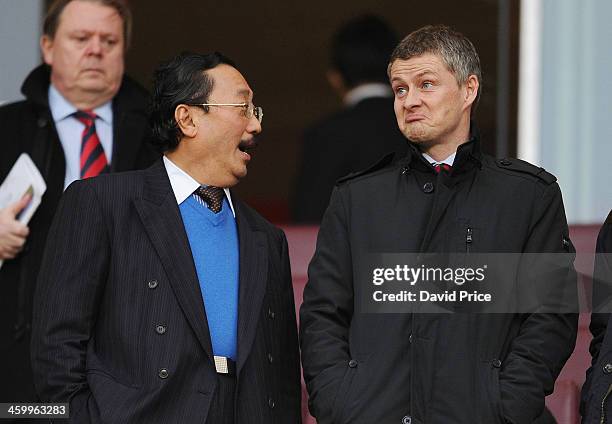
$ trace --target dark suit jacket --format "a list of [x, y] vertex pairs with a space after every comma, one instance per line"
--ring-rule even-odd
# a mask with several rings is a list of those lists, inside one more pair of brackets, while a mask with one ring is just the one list
[[[163, 165], [160, 161], [147, 170], [105, 176], [73, 183], [67, 190], [60, 204], [49, 237], [35, 299], [32, 345], [32, 363], [37, 391], [44, 401], [70, 401], [73, 422], [142, 423], [204, 423], [218, 380], [213, 363], [210, 335], [194, 263], [179, 209]], [[238, 230], [240, 251], [236, 413], [236, 423], [295, 423], [300, 421], [300, 377], [294, 304], [286, 239], [282, 231], [272, 226], [253, 210], [233, 197]], [[161, 324], [167, 328], [163, 334], [158, 334], [155, 327]], [[163, 378], [162, 368], [169, 375]]]
[[[48, 103], [49, 69], [45, 64], [34, 70], [26, 79], [22, 87], [26, 100], [0, 107], [0, 127], [2, 131], [0, 138], [0, 182], [4, 180], [20, 154], [24, 152], [31, 156], [46, 182], [47, 190], [37, 211], [30, 222], [30, 233], [22, 253], [15, 259], [6, 261], [0, 271], [0, 360], [6, 367], [0, 382], [0, 401], [34, 401], [35, 397], [29, 360], [29, 353], [32, 300], [47, 234], [61, 195], [64, 189], [65, 165], [64, 153], [55, 128]], [[113, 100], [113, 139], [114, 151], [111, 167], [111, 171], [122, 171], [148, 167], [157, 156], [146, 141], [150, 137], [146, 114], [147, 94], [145, 90], [125, 76], [120, 90]]]
[[393, 110], [393, 98], [373, 97], [362, 100], [354, 106], [341, 110], [305, 131], [303, 143], [302, 162], [297, 176], [292, 207], [292, 217], [294, 222], [309, 223], [319, 223], [327, 207], [334, 184], [341, 177], [353, 172], [367, 168], [388, 153], [395, 152], [402, 156], [407, 152], [407, 142], [399, 130]]
[[602, 422], [607, 422], [605, 418], [609, 420], [612, 413], [612, 399], [610, 395], [612, 388], [612, 317], [610, 313], [612, 302], [612, 212], [611, 210], [598, 235], [596, 247], [596, 256], [594, 262], [593, 285], [593, 312], [591, 316], [590, 330], [593, 336], [589, 349], [592, 356], [592, 364], [586, 374], [586, 380], [582, 388], [581, 411], [584, 424], [592, 424]]

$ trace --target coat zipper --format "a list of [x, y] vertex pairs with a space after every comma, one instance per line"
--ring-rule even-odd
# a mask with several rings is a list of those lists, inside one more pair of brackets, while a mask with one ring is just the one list
[[466, 232], [466, 252], [469, 253], [470, 253], [471, 243], [472, 245], [473, 239], [473, 230], [471, 227], [467, 227]]
[[612, 384], [611, 384], [608, 389], [602, 400], [601, 405], [601, 411], [600, 424], [604, 424], [606, 420], [605, 417], [605, 401], [612, 391]]

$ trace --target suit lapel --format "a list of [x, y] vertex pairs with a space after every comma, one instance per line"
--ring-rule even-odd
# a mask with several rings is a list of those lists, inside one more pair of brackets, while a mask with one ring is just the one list
[[[162, 162], [158, 161], [146, 174], [146, 185], [144, 197], [135, 201], [136, 208], [165, 270], [168, 276], [173, 290], [195, 334], [211, 361], [213, 356], [209, 329], [196, 271], [188, 241], [178, 207]], [[251, 351], [259, 319], [268, 276], [268, 247], [267, 238], [264, 232], [253, 227], [247, 216], [249, 212], [240, 201], [232, 197], [235, 209], [239, 240], [239, 296], [238, 319], [238, 347], [237, 370], [239, 374]]]
[[208, 325], [198, 279], [191, 251], [178, 206], [162, 161], [159, 161], [148, 170], [145, 179], [144, 198], [135, 200], [135, 205], [149, 237], [156, 251], [167, 274], [171, 286], [179, 303], [199, 342], [212, 361], [212, 347]]
[[266, 288], [268, 272], [268, 245], [265, 233], [252, 227], [246, 215], [250, 213], [240, 201], [234, 201], [239, 238], [239, 267], [239, 298], [238, 317], [237, 372], [239, 373], [250, 353], [259, 320], [262, 303]]

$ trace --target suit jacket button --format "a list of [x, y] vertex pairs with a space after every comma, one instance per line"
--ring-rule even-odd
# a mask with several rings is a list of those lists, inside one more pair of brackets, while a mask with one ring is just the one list
[[423, 185], [422, 190], [426, 193], [431, 193], [434, 191], [434, 187], [433, 183], [429, 182], [427, 182]]
[[161, 370], [160, 368], [158, 375], [160, 379], [167, 379], [169, 375], [169, 373], [167, 369], [166, 368], [162, 368]]
[[612, 364], [608, 363], [604, 365], [603, 369], [604, 373], [608, 374], [612, 373]]
[[492, 366], [496, 368], [500, 368], [502, 364], [502, 361], [498, 359], [494, 359], [492, 362]]
[[166, 332], [167, 327], [165, 325], [159, 324], [158, 324], [155, 329], [156, 333], [162, 335]]
[[562, 244], [565, 249], [569, 249], [570, 247], [570, 240], [564, 236], [562, 238]]
[[268, 401], [268, 405], [270, 409], [274, 409], [275, 407], [275, 403], [273, 399], [271, 398], [269, 398]]
[[148, 283], [148, 288], [151, 289], [155, 289], [158, 285], [158, 281], [156, 280], [150, 280]]
[[268, 316], [270, 319], [274, 319], [275, 317], [275, 312], [270, 308], [268, 308]]
[[271, 363], [273, 363], [274, 358], [273, 357], [271, 353], [268, 353], [267, 358], [268, 358], [268, 362]]
[[355, 368], [359, 365], [358, 364], [357, 360], [351, 359], [348, 364], [349, 367], [351, 368]]

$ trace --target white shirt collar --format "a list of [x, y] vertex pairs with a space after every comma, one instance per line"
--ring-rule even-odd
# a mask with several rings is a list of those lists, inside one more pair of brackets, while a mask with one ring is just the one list
[[[165, 156], [163, 156], [163, 160], [176, 200], [179, 205], [182, 203], [201, 185], [194, 179]], [[234, 217], [235, 218], [235, 212], [231, 198], [230, 192], [228, 188], [224, 188], [224, 192], [228, 201]]]
[[380, 83], [366, 83], [358, 86], [350, 90], [344, 97], [344, 101], [345, 105], [349, 106], [353, 106], [363, 100], [367, 98], [378, 97], [392, 97], [392, 92], [388, 84]]
[[[77, 111], [77, 108], [73, 105], [55, 88], [53, 84], [50, 84], [48, 96], [49, 100], [49, 104], [54, 121], [58, 122], [69, 117]], [[101, 119], [110, 125], [112, 125], [113, 119], [111, 101], [109, 101], [94, 109], [93, 111], [99, 119]]]
[[437, 161], [430, 156], [426, 153], [422, 153], [423, 157], [430, 163], [433, 165], [437, 164], [441, 164], [443, 163], [452, 166], [454, 162], [454, 160], [456, 156], [456, 152], [451, 155], [445, 159], [441, 161]]

